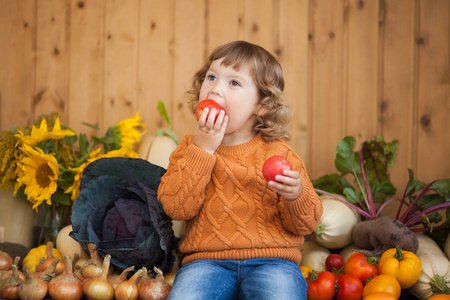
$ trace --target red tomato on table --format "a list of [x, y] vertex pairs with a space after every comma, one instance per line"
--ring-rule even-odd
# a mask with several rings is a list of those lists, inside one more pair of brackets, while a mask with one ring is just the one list
[[276, 175], [283, 175], [283, 170], [287, 169], [288, 170], [292, 170], [292, 166], [284, 157], [275, 155], [277, 156], [273, 156], [266, 160], [264, 164], [262, 169], [264, 178], [268, 181], [276, 181], [275, 178]]
[[363, 285], [359, 278], [354, 275], [350, 274], [344, 274], [338, 281], [336, 285], [336, 300], [361, 300], [363, 292]]
[[376, 260], [370, 257], [365, 257], [367, 256], [363, 254], [358, 252], [350, 256], [345, 264], [345, 274], [352, 274], [358, 277], [364, 285], [367, 283], [369, 278], [372, 278], [378, 275], [378, 268], [376, 264]]
[[341, 255], [337, 254], [332, 254], [328, 255], [325, 261], [325, 266], [327, 271], [333, 271], [334, 268], [336, 272], [340, 270], [344, 267], [345, 263], [345, 261], [343, 257]]
[[200, 102], [198, 105], [195, 113], [198, 120], [202, 114], [203, 110], [206, 108], [210, 109], [209, 110], [210, 113], [213, 107], [214, 108], [218, 111], [217, 112], [214, 122], [217, 120], [218, 115], [221, 110], [225, 110], [223, 107], [213, 100], [208, 99]]
[[308, 285], [307, 296], [307, 300], [332, 300], [335, 294], [335, 277], [331, 272], [327, 271], [323, 271], [319, 273], [313, 271], [306, 280]]

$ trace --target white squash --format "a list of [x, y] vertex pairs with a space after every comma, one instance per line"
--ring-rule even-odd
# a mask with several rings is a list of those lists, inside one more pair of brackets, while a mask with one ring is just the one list
[[56, 240], [56, 248], [62, 256], [67, 255], [71, 257], [72, 258], [74, 258], [74, 254], [76, 253], [81, 257], [83, 251], [79, 243], [68, 234], [74, 229], [72, 229], [72, 225], [68, 225], [64, 227], [58, 232], [58, 234]]
[[325, 263], [326, 257], [332, 253], [328, 249], [323, 247], [316, 242], [312, 240], [305, 240], [304, 244], [298, 247], [302, 255], [302, 260], [300, 265], [307, 266], [318, 272], [326, 270]]
[[416, 234], [419, 244], [419, 248], [417, 254], [422, 263], [422, 271], [417, 282], [409, 289], [419, 297], [424, 300], [438, 293], [433, 291], [431, 282], [437, 279], [442, 280], [442, 287], [445, 288], [450, 289], [450, 262], [436, 243], [429, 237], [423, 234]]
[[169, 160], [171, 153], [177, 148], [177, 144], [171, 137], [164, 135], [150, 135], [146, 134], [142, 139], [137, 148], [137, 152], [140, 158], [144, 159], [154, 164], [167, 169], [169, 164]]
[[446, 238], [445, 244], [444, 247], [444, 251], [447, 258], [448, 259], [450, 260], [450, 232], [449, 232]]
[[[318, 244], [329, 249], [339, 249], [347, 246], [352, 243], [352, 235], [353, 227], [362, 220], [359, 214], [345, 204], [328, 195], [321, 195], [320, 197], [322, 201], [323, 211], [318, 228], [314, 232], [314, 238]], [[338, 195], [343, 198], [345, 197]]]

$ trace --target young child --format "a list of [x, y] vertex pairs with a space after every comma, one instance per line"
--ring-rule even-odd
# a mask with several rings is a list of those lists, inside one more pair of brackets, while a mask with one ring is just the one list
[[[181, 266], [168, 299], [306, 299], [307, 284], [299, 269], [301, 254], [297, 247], [304, 242], [304, 236], [317, 228], [322, 212], [321, 202], [314, 190], [301, 159], [285, 141], [290, 137], [285, 126], [291, 115], [283, 97], [284, 81], [281, 67], [274, 57], [262, 47], [243, 41], [236, 41], [219, 47], [213, 51], [204, 67], [196, 73], [190, 94], [193, 110], [202, 100], [213, 99], [226, 110], [204, 109], [199, 119], [194, 134], [185, 136], [170, 158], [170, 163], [158, 189], [158, 198], [167, 214], [173, 219], [186, 221], [186, 233], [178, 247], [184, 255]], [[292, 165], [292, 171], [286, 170], [273, 181], [266, 182], [262, 173], [262, 165], [272, 155], [284, 156]]]

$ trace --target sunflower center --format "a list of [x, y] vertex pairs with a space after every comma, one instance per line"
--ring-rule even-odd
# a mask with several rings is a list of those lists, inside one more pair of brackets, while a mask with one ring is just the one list
[[43, 188], [47, 188], [51, 183], [51, 178], [54, 177], [54, 173], [52, 169], [47, 165], [49, 164], [42, 164], [37, 168], [36, 173], [36, 181], [39, 186]]

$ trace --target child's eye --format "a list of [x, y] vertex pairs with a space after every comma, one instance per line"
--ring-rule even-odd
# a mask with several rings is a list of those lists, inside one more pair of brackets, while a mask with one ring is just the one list
[[213, 75], [208, 75], [206, 76], [209, 81], [213, 81], [217, 78]]
[[234, 80], [233, 80], [229, 83], [233, 86], [240, 86], [240, 83]]

